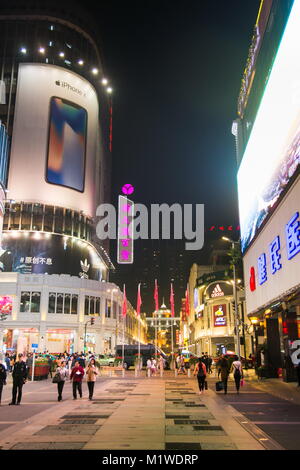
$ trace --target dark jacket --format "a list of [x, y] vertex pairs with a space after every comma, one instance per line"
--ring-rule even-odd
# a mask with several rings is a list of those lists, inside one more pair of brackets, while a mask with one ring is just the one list
[[21, 379], [26, 380], [27, 378], [28, 370], [25, 362], [23, 361], [17, 361], [14, 365], [13, 369], [12, 374], [13, 379]]
[[5, 367], [1, 364], [0, 365], [0, 384], [5, 384], [7, 375], [6, 372], [6, 371]]

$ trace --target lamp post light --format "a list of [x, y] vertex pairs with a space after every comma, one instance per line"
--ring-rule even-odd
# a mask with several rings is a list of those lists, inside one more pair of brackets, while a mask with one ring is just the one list
[[[237, 290], [236, 269], [234, 259], [233, 261], [233, 286], [234, 294], [235, 314], [235, 328], [236, 332], [235, 332], [237, 347], [237, 353], [239, 360], [241, 355], [240, 352], [240, 345], [239, 318], [238, 309]], [[222, 237], [222, 240], [226, 241], [232, 244], [232, 248], [234, 251], [235, 245], [236, 245], [240, 242], [236, 242], [226, 237]]]

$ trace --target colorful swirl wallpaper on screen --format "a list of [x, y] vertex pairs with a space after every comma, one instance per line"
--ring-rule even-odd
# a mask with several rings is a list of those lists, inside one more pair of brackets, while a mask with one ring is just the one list
[[48, 161], [46, 173], [46, 178], [49, 183], [68, 187], [78, 191], [84, 192], [85, 155], [86, 153], [86, 143], [87, 113], [85, 109], [73, 103], [57, 97], [52, 97], [50, 103], [49, 143], [48, 146]]

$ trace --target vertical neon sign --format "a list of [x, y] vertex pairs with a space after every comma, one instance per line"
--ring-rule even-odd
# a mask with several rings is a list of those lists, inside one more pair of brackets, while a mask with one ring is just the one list
[[117, 260], [118, 264], [132, 264], [134, 260], [134, 252], [133, 229], [133, 221], [134, 203], [125, 196], [119, 195], [118, 214], [118, 245]]

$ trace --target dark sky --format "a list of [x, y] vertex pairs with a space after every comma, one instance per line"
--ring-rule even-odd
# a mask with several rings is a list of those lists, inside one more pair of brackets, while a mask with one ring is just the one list
[[234, 224], [238, 222], [237, 210], [235, 145], [231, 130], [232, 122], [236, 117], [237, 100], [260, 0], [212, 0], [208, 1], [192, 0], [130, 0], [126, 1], [108, 0], [100, 2], [97, 7], [87, 0], [86, 4], [98, 20], [99, 30], [103, 43], [105, 69], [114, 89], [114, 130], [112, 192], [115, 203], [123, 183], [132, 183], [136, 189], [133, 200], [147, 204], [154, 203], [204, 203], [206, 228], [212, 225]]

